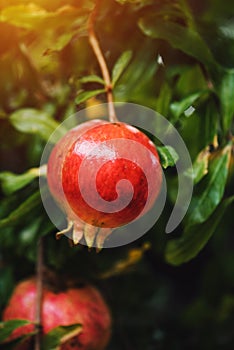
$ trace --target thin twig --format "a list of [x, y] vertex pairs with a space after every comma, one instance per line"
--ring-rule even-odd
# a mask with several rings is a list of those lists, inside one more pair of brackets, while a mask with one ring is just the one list
[[35, 323], [37, 332], [35, 336], [35, 345], [34, 350], [40, 350], [41, 345], [42, 325], [42, 309], [43, 289], [43, 254], [44, 256], [43, 247], [43, 239], [44, 238], [40, 237], [38, 243], [37, 253], [36, 282], [36, 286], [37, 290], [36, 295], [36, 304], [35, 319]]
[[98, 61], [102, 74], [103, 78], [105, 82], [105, 86], [106, 90], [108, 106], [109, 118], [110, 122], [118, 122], [116, 115], [114, 106], [113, 91], [110, 75], [107, 65], [106, 61], [103, 54], [98, 40], [94, 30], [95, 20], [97, 16], [101, 0], [96, 0], [96, 5], [89, 18], [88, 24], [88, 28], [89, 38], [90, 44]]

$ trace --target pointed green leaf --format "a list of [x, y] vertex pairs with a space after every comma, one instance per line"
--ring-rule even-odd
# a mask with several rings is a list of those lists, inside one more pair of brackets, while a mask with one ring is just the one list
[[97, 89], [99, 90], [87, 91], [82, 92], [79, 94], [78, 95], [75, 100], [76, 104], [80, 104], [86, 101], [91, 98], [96, 96], [105, 92], [105, 89]]
[[208, 173], [201, 183], [199, 183], [195, 189], [194, 195], [192, 199], [188, 213], [186, 219], [186, 226], [190, 226], [196, 224], [206, 221], [213, 212], [222, 199], [224, 192], [228, 174], [228, 169], [230, 157], [231, 150], [231, 146], [227, 145], [220, 153], [216, 154], [216, 157], [211, 160], [209, 164]]
[[193, 170], [190, 172], [188, 172], [185, 174], [193, 178], [194, 184], [197, 184], [208, 172], [208, 168], [210, 153], [208, 147], [207, 148], [201, 151], [198, 155], [194, 163], [193, 164]]
[[166, 82], [165, 81], [160, 90], [160, 92], [156, 100], [156, 111], [161, 114], [163, 115], [167, 115], [168, 113], [171, 100], [172, 96], [172, 90], [168, 83]]
[[100, 77], [96, 75], [87, 75], [89, 76], [85, 76], [78, 80], [82, 83], [98, 83], [105, 86], [105, 81]]
[[225, 132], [227, 132], [231, 127], [232, 123], [234, 119], [234, 100], [233, 96], [234, 88], [234, 70], [228, 70], [224, 75], [221, 83], [219, 97], [220, 97], [222, 113], [222, 125]]
[[30, 183], [33, 180], [39, 176], [39, 170], [38, 168], [34, 168], [22, 174], [16, 174], [9, 172], [1, 172], [0, 175], [0, 181], [3, 192], [7, 195], [9, 195], [24, 187]]
[[82, 328], [83, 327], [79, 324], [74, 324], [76, 325], [64, 326], [60, 326], [52, 330], [42, 338], [42, 350], [56, 350], [60, 349], [60, 346], [68, 340], [76, 336], [81, 332]]
[[199, 91], [188, 96], [184, 98], [180, 101], [173, 102], [170, 106], [170, 108], [175, 117], [177, 118], [181, 115], [191, 106], [202, 96], [206, 93], [207, 93], [207, 89], [206, 91]]
[[216, 139], [217, 138], [217, 134], [219, 129], [218, 124], [219, 126], [219, 119], [220, 117], [219, 112], [217, 108], [217, 102], [213, 99], [215, 98], [210, 98], [208, 103], [207, 103], [199, 109], [202, 116], [203, 114], [203, 118], [200, 118], [200, 120], [201, 138], [203, 143], [203, 147], [205, 147], [208, 145], [213, 144], [215, 138]]
[[14, 350], [20, 348], [20, 349], [28, 348], [28, 346], [33, 344], [33, 337], [35, 336], [36, 332], [37, 331], [33, 331], [21, 336], [16, 338], [10, 341], [7, 341], [2, 344], [2, 347], [0, 344], [0, 349], [3, 350]]
[[115, 85], [119, 79], [123, 72], [126, 68], [130, 61], [132, 57], [132, 52], [130, 51], [125, 51], [119, 58], [115, 64], [113, 68], [112, 75], [112, 85], [115, 86]]
[[180, 96], [184, 96], [186, 92], [187, 96], [188, 96], [199, 91], [202, 91], [207, 89], [208, 85], [207, 79], [204, 74], [204, 73], [201, 68], [201, 67], [198, 63], [192, 66], [184, 67], [183, 66], [180, 68], [184, 68], [183, 72], [181, 72], [181, 73], [176, 84], [176, 93]]
[[1, 343], [7, 339], [8, 339], [10, 335], [11, 335], [13, 331], [20, 327], [31, 324], [31, 322], [26, 320], [21, 320], [17, 319], [19, 320], [11, 320], [4, 322], [0, 322], [0, 343]]
[[155, 108], [156, 101], [155, 96], [155, 77], [159, 66], [155, 57], [155, 50], [150, 40], [146, 40], [143, 46], [136, 54], [133, 59], [130, 63], [126, 68], [125, 72], [121, 76], [119, 80], [114, 89], [114, 96], [116, 102], [120, 102], [129, 101]]
[[51, 117], [48, 113], [44, 111], [31, 108], [27, 108], [25, 109], [21, 109], [11, 114], [10, 119], [11, 124], [19, 131], [23, 133], [35, 134], [39, 136], [46, 141], [50, 138], [51, 134], [60, 126], [59, 132], [61, 137], [65, 134], [66, 130], [62, 129], [58, 122], [51, 118]]
[[174, 239], [168, 242], [166, 249], [165, 257], [167, 262], [173, 265], [179, 265], [188, 261], [195, 257], [203, 248], [214, 233], [224, 214], [229, 205], [231, 205], [234, 201], [234, 196], [224, 200], [216, 209], [210, 218], [205, 222], [201, 224], [188, 227], [185, 231], [182, 237], [178, 239]]
[[168, 167], [176, 166], [175, 165], [177, 161], [178, 161], [179, 157], [177, 153], [173, 147], [169, 146], [163, 146], [161, 147], [157, 147], [158, 152], [159, 154], [162, 167], [165, 169]]
[[212, 69], [216, 70], [217, 64], [209, 48], [198, 32], [190, 28], [185, 27], [175, 23], [163, 20], [154, 15], [150, 15], [143, 18], [139, 21], [139, 26], [145, 35], [149, 36], [153, 38], [162, 39], [168, 41], [171, 46], [182, 51], [188, 55], [195, 58]]
[[12, 211], [10, 215], [0, 220], [0, 228], [3, 228], [9, 226], [13, 226], [17, 224], [24, 217], [28, 214], [36, 207], [41, 203], [41, 196], [39, 190], [32, 195], [16, 209]]

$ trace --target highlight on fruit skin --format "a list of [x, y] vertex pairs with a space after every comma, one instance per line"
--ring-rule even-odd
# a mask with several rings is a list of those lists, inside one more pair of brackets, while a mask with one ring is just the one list
[[85, 242], [90, 248], [94, 245], [99, 248], [103, 248], [104, 242], [114, 229], [127, 224], [139, 218], [151, 209], [159, 194], [162, 183], [162, 173], [158, 153], [154, 144], [144, 133], [132, 126], [122, 122], [114, 123], [96, 119], [81, 124], [67, 132], [63, 138], [57, 143], [51, 153], [48, 161], [47, 178], [50, 191], [57, 203], [66, 214], [68, 223], [68, 228], [60, 232], [58, 236], [73, 230], [72, 237], [74, 244], [78, 243], [85, 238]]
[[[53, 329], [59, 326], [66, 326], [74, 324], [82, 324], [81, 332], [77, 335], [66, 341], [60, 346], [60, 350], [104, 350], [109, 342], [111, 334], [111, 325], [112, 321], [110, 311], [101, 294], [96, 287], [88, 284], [80, 287], [70, 287], [60, 291], [52, 289], [44, 283], [42, 305], [42, 330], [44, 335]], [[33, 277], [19, 283], [15, 288], [11, 297], [3, 313], [2, 321], [7, 321], [15, 319], [22, 319], [34, 322], [35, 318], [36, 300], [37, 287], [36, 289], [36, 279]], [[9, 340], [28, 334], [34, 330], [34, 324], [29, 324], [16, 329]], [[28, 340], [18, 345], [17, 350], [31, 350], [31, 343]]]

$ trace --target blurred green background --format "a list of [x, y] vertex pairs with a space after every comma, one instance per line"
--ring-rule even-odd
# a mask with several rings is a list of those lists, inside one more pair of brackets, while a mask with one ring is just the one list
[[[87, 20], [94, 5], [93, 0], [53, 0], [49, 2], [42, 0], [0, 0], [0, 171], [1, 191], [0, 214], [0, 310], [3, 310], [16, 283], [34, 273], [37, 241], [43, 234], [46, 248], [45, 259], [48, 268], [73, 279], [84, 279], [99, 286], [107, 300], [113, 313], [113, 335], [108, 350], [137, 350], [234, 349], [234, 242], [233, 203], [234, 160], [233, 152], [234, 78], [234, 4], [229, 0], [162, 0], [103, 0], [96, 22], [96, 31], [112, 76], [118, 61], [121, 73], [114, 87], [115, 101], [136, 103], [152, 108], [166, 117], [179, 131], [189, 150], [194, 166], [194, 194], [189, 211], [181, 225], [170, 235], [165, 234], [165, 227], [175, 200], [177, 188], [177, 175], [174, 167], [165, 167], [168, 195], [166, 206], [158, 222], [144, 237], [127, 246], [105, 250], [98, 254], [81, 246], [71, 248], [66, 238], [56, 241], [55, 237], [56, 229], [47, 216], [41, 202], [37, 174], [29, 170], [39, 167], [43, 150], [50, 135], [61, 122], [80, 109], [105, 101], [105, 94], [89, 93], [101, 89], [93, 75], [101, 76], [99, 67], [88, 41]], [[195, 110], [191, 113], [185, 113], [191, 105]]]

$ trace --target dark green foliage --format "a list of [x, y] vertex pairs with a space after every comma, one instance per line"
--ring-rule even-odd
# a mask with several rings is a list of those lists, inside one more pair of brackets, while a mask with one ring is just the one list
[[[105, 101], [105, 84], [89, 44], [87, 33], [87, 20], [95, 1], [34, 1], [30, 4], [22, 0], [17, 6], [15, 1], [4, 2], [0, 7], [0, 75], [0, 186], [1, 190], [0, 211], [0, 307], [2, 311], [17, 281], [34, 273], [38, 237], [45, 236], [45, 259], [47, 267], [56, 271], [62, 277], [79, 281], [88, 280], [98, 285], [106, 297], [113, 312], [113, 338], [107, 350], [169, 350], [205, 350], [232, 349], [234, 342], [234, 241], [233, 207], [234, 153], [233, 147], [234, 115], [234, 6], [231, 1], [159, 0], [103, 0], [95, 27], [110, 70], [116, 101], [137, 103], [152, 108], [168, 119], [177, 129], [183, 138], [192, 158], [194, 171], [185, 173], [194, 180], [194, 192], [188, 212], [180, 226], [170, 235], [165, 235], [165, 227], [177, 194], [177, 176], [174, 165], [179, 160], [175, 149], [160, 145], [159, 152], [168, 186], [167, 204], [160, 219], [147, 235], [130, 245], [97, 253], [81, 246], [71, 248], [66, 237], [56, 242], [56, 229], [47, 216], [42, 205], [38, 184], [38, 179], [41, 156], [47, 141], [58, 125], [82, 107]], [[71, 330], [59, 329], [44, 341], [43, 349], [56, 348], [59, 338]], [[11, 323], [4, 329], [0, 323], [0, 341], [7, 337], [18, 324]], [[66, 129], [60, 129], [59, 137], [65, 133]]]

